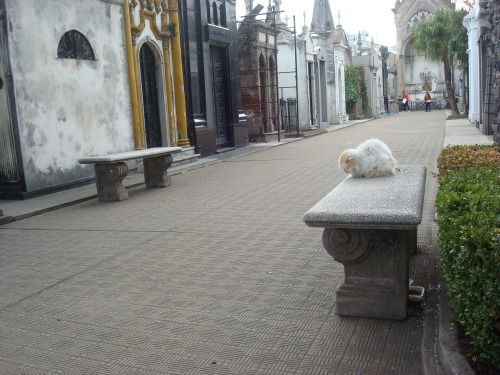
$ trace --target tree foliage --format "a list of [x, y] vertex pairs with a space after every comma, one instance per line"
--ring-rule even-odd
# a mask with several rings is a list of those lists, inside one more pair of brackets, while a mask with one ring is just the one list
[[360, 96], [360, 88], [359, 69], [360, 65], [358, 64], [345, 65], [345, 91], [346, 103], [347, 107], [351, 108], [355, 106]]
[[364, 78], [364, 69], [363, 65], [359, 64], [351, 64], [345, 66], [345, 86], [346, 106], [349, 112], [355, 114], [356, 110], [356, 106], [359, 102], [363, 111], [366, 111], [368, 107], [368, 100], [367, 89], [366, 84]]
[[414, 47], [418, 52], [423, 52], [429, 60], [440, 61], [443, 63], [446, 88], [453, 116], [459, 114], [452, 85], [452, 72], [453, 62], [455, 58], [466, 68], [468, 59], [467, 52], [468, 44], [467, 31], [462, 22], [466, 14], [465, 10], [456, 11], [452, 9], [447, 8], [437, 10], [427, 22], [423, 22], [419, 24], [413, 29], [414, 43]]

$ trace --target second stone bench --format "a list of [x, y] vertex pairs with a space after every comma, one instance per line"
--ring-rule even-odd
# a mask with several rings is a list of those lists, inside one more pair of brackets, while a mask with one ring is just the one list
[[408, 311], [409, 285], [409, 254], [414, 253], [417, 245], [416, 233], [422, 217], [426, 175], [426, 167], [419, 165], [398, 165], [394, 176], [375, 178], [353, 178], [349, 176], [344, 180], [305, 214], [303, 220], [309, 227], [324, 227], [322, 242], [327, 252], [337, 261], [344, 265], [345, 282], [336, 289], [337, 312], [341, 315], [389, 319], [406, 319]]
[[95, 171], [98, 200], [102, 202], [121, 201], [128, 198], [128, 191], [123, 187], [122, 182], [128, 173], [128, 167], [125, 161], [139, 159], [143, 159], [145, 184], [147, 188], [156, 188], [169, 186], [171, 182], [167, 174], [167, 169], [172, 165], [173, 161], [172, 154], [181, 152], [182, 147], [158, 147], [153, 148], [123, 152], [99, 156], [93, 156], [82, 158], [77, 161], [81, 164], [94, 164]]

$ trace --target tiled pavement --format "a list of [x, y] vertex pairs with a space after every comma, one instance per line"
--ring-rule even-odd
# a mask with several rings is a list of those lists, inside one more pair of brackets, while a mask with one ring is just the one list
[[[95, 199], [0, 226], [0, 374], [416, 374], [436, 371], [432, 316], [439, 287], [435, 246], [434, 205], [437, 183], [430, 172], [436, 172], [436, 159], [442, 146], [445, 133], [444, 111], [402, 113], [246, 155], [228, 158], [221, 162], [173, 176], [170, 188], [162, 189], [133, 188], [127, 201], [101, 204]], [[418, 232], [418, 253], [411, 258], [410, 275], [415, 284], [427, 287], [424, 303], [411, 305], [408, 320], [396, 321], [340, 317], [335, 312], [335, 289], [343, 280], [343, 267], [327, 254], [321, 243], [321, 229], [307, 227], [302, 220], [302, 215], [346, 176], [337, 168], [336, 160], [341, 151], [371, 137], [377, 137], [387, 143], [400, 164], [424, 164], [428, 169], [423, 221]]]

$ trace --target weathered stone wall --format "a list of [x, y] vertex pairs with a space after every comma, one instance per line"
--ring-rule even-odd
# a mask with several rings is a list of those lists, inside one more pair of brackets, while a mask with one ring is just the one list
[[[21, 147], [23, 167], [28, 192], [76, 182], [93, 176], [93, 169], [80, 166], [77, 161], [79, 157], [133, 149], [134, 145], [123, 23], [122, 4], [113, 1], [89, 0], [70, 5], [66, 0], [54, 0], [41, 2], [37, 0], [7, 0], [6, 6], [9, 25], [8, 41], [12, 71], [18, 130]], [[58, 58], [58, 45], [62, 35], [71, 30], [77, 30], [87, 38], [95, 55], [95, 60], [87, 60]]]

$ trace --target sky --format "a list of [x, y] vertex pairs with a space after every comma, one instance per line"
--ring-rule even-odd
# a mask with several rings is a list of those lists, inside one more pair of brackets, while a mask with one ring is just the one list
[[[335, 26], [338, 24], [338, 13], [340, 10], [340, 20], [343, 27], [347, 34], [356, 34], [360, 31], [367, 31], [369, 35], [368, 39], [374, 38], [375, 43], [385, 45], [390, 47], [396, 45], [396, 35], [393, 10], [396, 0], [329, 0]], [[304, 18], [303, 13], [306, 12], [306, 20], [308, 28], [310, 26], [314, 4], [314, 0], [282, 0], [281, 5], [282, 14], [281, 19], [284, 20], [287, 15], [290, 19], [288, 25], [293, 27], [293, 15], [295, 15], [297, 31], [300, 32], [304, 23]], [[245, 13], [245, 4], [244, 0], [237, 0], [237, 19], [240, 20]], [[266, 11], [269, 4], [269, 0], [253, 0], [253, 7], [259, 4], [264, 5]]]

